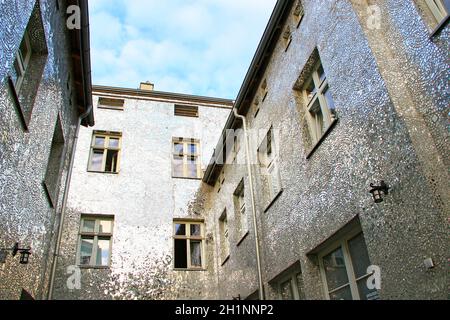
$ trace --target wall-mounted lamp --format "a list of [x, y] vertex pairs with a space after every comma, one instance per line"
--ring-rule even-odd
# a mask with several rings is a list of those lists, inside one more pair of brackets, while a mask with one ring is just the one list
[[20, 254], [20, 264], [28, 264], [29, 262], [29, 257], [31, 254], [31, 248], [21, 248], [19, 247], [19, 243], [15, 243], [13, 247], [14, 248], [4, 248], [0, 249], [0, 263], [5, 263], [8, 251], [12, 251], [12, 256], [15, 257], [19, 252]]
[[389, 191], [388, 190], [390, 189], [388, 185], [382, 180], [381, 180], [379, 185], [378, 186], [371, 183], [370, 186], [372, 189], [368, 192], [372, 193], [373, 197], [375, 203], [379, 203], [383, 202], [383, 195], [388, 195]]

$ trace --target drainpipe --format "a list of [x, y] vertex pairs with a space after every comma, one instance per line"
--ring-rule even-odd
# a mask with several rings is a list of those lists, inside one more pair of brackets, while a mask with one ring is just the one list
[[259, 296], [260, 300], [265, 300], [264, 285], [263, 287], [262, 272], [260, 254], [260, 249], [258, 228], [256, 211], [255, 198], [253, 186], [253, 178], [251, 164], [250, 148], [249, 145], [247, 129], [246, 118], [238, 113], [236, 108], [233, 108], [234, 116], [242, 120], [244, 132], [244, 137], [246, 153], [247, 170], [248, 172], [251, 200], [252, 208], [253, 224], [255, 236], [256, 258], [257, 262], [257, 266], [259, 287]]
[[85, 113], [79, 116], [76, 129], [73, 145], [72, 144], [71, 156], [67, 175], [66, 179], [64, 192], [62, 204], [61, 209], [61, 213], [60, 220], [58, 226], [58, 233], [54, 251], [50, 279], [49, 289], [47, 297], [48, 300], [52, 300], [57, 263], [57, 260], [60, 254], [61, 238], [62, 240], [64, 218], [66, 210], [68, 197], [72, 175], [73, 168], [76, 148], [78, 140], [79, 132], [82, 120], [88, 117], [91, 112], [93, 108], [91, 104]]

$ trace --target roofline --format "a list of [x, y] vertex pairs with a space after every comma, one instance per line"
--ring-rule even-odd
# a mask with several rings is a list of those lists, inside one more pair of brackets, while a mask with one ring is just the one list
[[155, 98], [164, 99], [171, 99], [192, 101], [204, 103], [211, 103], [230, 106], [228, 107], [232, 108], [234, 104], [234, 100], [220, 98], [210, 97], [177, 93], [149, 90], [134, 89], [128, 88], [106, 86], [94, 85], [93, 88], [93, 93], [98, 92], [115, 94], [128, 95], [134, 96]]
[[[239, 114], [246, 115], [249, 109], [249, 97], [251, 97], [255, 87], [258, 86], [261, 79], [258, 78], [258, 75], [263, 74], [272, 55], [274, 47], [279, 38], [280, 34], [288, 13], [294, 4], [294, 0], [278, 0], [275, 6], [253, 58], [235, 102], [235, 107]], [[215, 159], [221, 159], [224, 152], [226, 137], [227, 139], [226, 130], [236, 128], [239, 120], [235, 117], [232, 111], [229, 116], [213, 155], [207, 168], [204, 175], [203, 182], [213, 185], [217, 176], [213, 173], [223, 166], [216, 163]], [[217, 158], [215, 156], [217, 150]]]

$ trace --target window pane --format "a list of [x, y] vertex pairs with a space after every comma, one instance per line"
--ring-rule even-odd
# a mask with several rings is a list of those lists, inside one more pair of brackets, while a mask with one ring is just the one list
[[194, 267], [200, 267], [202, 266], [201, 253], [201, 241], [190, 241], [191, 261], [191, 265]]
[[118, 148], [119, 146], [119, 142], [120, 140], [116, 138], [110, 138], [109, 141], [109, 147], [112, 148]]
[[320, 81], [321, 84], [322, 82], [325, 78], [326, 78], [324, 70], [322, 65], [320, 65], [318, 69], [318, 73]]
[[83, 238], [81, 239], [80, 258], [80, 264], [83, 265], [90, 265], [90, 260], [92, 255], [93, 245], [94, 240], [93, 239]]
[[327, 283], [328, 285], [328, 290], [330, 291], [346, 284], [349, 282], [346, 269], [343, 255], [342, 248], [339, 248], [323, 258], [323, 265], [325, 270]]
[[107, 150], [107, 154], [105, 166], [105, 172], [110, 172], [114, 173], [117, 172], [118, 166], [118, 157], [119, 151], [115, 150]]
[[186, 225], [184, 224], [176, 224], [175, 227], [175, 235], [184, 235], [182, 236], [186, 235]]
[[187, 268], [187, 240], [174, 239], [174, 253], [175, 255], [174, 260], [174, 264], [175, 268]]
[[317, 91], [317, 88], [316, 88], [313, 80], [312, 77], [311, 77], [308, 84], [305, 89], [306, 91], [307, 97], [307, 101], [309, 101], [313, 98]]
[[369, 290], [367, 286], [367, 278], [365, 278], [358, 281], [357, 284], [360, 297], [361, 300], [376, 300], [380, 299], [379, 296], [379, 295], [376, 289]]
[[188, 144], [188, 153], [194, 155], [198, 154], [197, 153], [197, 145], [195, 144]]
[[110, 239], [99, 239], [98, 241], [97, 250], [96, 265], [99, 266], [108, 266], [109, 264], [110, 244]]
[[103, 220], [99, 221], [99, 233], [112, 233], [112, 221], [106, 220]]
[[327, 106], [330, 112], [332, 119], [332, 120], [337, 118], [336, 113], [335, 105], [328, 86], [327, 87], [323, 93], [327, 103]]
[[318, 98], [314, 103], [310, 110], [311, 117], [313, 118], [314, 131], [316, 135], [316, 139], [319, 140], [325, 131], [325, 124], [323, 119], [323, 115], [320, 104]]
[[370, 262], [366, 246], [362, 232], [359, 235], [349, 241], [348, 244], [354, 270], [355, 275], [357, 279], [367, 274], [367, 268], [370, 266]]
[[[22, 59], [24, 59], [25, 60], [28, 53], [28, 48], [26, 42], [25, 37], [24, 37], [21, 43], [20, 48], [20, 53], [22, 57]], [[26, 67], [25, 65], [24, 68]]]
[[174, 143], [174, 153], [180, 155], [184, 154], [183, 153], [183, 143]]
[[94, 150], [92, 154], [91, 163], [90, 169], [96, 171], [102, 171], [103, 154], [103, 150]]
[[95, 220], [87, 220], [83, 219], [82, 233], [83, 232], [91, 232], [91, 233], [95, 232]]
[[330, 300], [353, 300], [351, 293], [351, 290], [349, 286], [346, 287], [335, 292], [329, 294], [330, 298]]
[[95, 146], [102, 147], [104, 147], [105, 142], [105, 138], [103, 137], [95, 137]]
[[299, 299], [302, 300], [306, 299], [305, 295], [304, 294], [304, 287], [303, 282], [302, 273], [298, 273], [296, 276], [297, 284]]
[[281, 299], [284, 300], [294, 300], [293, 290], [292, 289], [291, 280], [285, 282], [280, 285], [280, 289]]
[[187, 161], [188, 177], [196, 178], [198, 175], [198, 171], [197, 158], [195, 157], [188, 157]]
[[199, 224], [191, 224], [190, 227], [190, 235], [193, 236], [201, 236], [201, 225]]
[[172, 167], [173, 173], [172, 173], [174, 177], [183, 177], [183, 158], [182, 156], [174, 155], [173, 158], [173, 163]]

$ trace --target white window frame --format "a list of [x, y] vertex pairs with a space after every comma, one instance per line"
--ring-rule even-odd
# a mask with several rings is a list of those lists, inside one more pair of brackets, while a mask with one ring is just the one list
[[[313, 145], [319, 142], [336, 119], [331, 112], [324, 94], [325, 90], [330, 90], [326, 74], [324, 69], [324, 79], [321, 81], [318, 71], [321, 65], [323, 69], [323, 66], [319, 59], [305, 84], [302, 91], [304, 100], [306, 107], [306, 115], [308, 124], [312, 139]], [[322, 133], [322, 127], [318, 124], [318, 119], [312, 114], [316, 114], [313, 109], [317, 102], [319, 104], [323, 118], [322, 122], [325, 122], [325, 126]], [[308, 94], [306, 89], [312, 82], [316, 89], [316, 93], [310, 98], [308, 98]]]
[[230, 255], [230, 248], [229, 231], [228, 218], [227, 214], [227, 210], [225, 209], [219, 219], [219, 228], [221, 244], [221, 250], [222, 264], [223, 264], [229, 259]]
[[[14, 66], [16, 63], [20, 70], [16, 70], [17, 76], [17, 78], [14, 84], [15, 85], [15, 89], [17, 93], [20, 91], [31, 58], [32, 52], [28, 31], [26, 30], [23, 38], [16, 53], [15, 57]], [[20, 49], [21, 45], [22, 47], [22, 42], [24, 44], [27, 50], [26, 56], [24, 58]], [[12, 67], [15, 68], [15, 66]]]
[[283, 284], [289, 281], [292, 289], [293, 291], [293, 300], [300, 300], [300, 292], [301, 288], [298, 287], [298, 283], [297, 276], [300, 274], [301, 277], [301, 273], [299, 270], [295, 270], [295, 271], [290, 273], [290, 274], [283, 277], [278, 280], [277, 279], [276, 285], [278, 300], [283, 300], [282, 297], [282, 292], [281, 288], [282, 284]]
[[434, 17], [438, 24], [442, 22], [449, 14], [450, 8], [447, 7], [446, 3], [441, 0], [425, 0], [426, 5], [427, 5]]
[[[76, 263], [79, 266], [83, 268], [108, 268], [111, 266], [112, 248], [112, 244], [114, 225], [114, 218], [109, 216], [82, 215], [80, 222], [77, 250]], [[99, 238], [102, 240], [109, 237], [109, 250], [108, 265], [97, 265], [96, 263], [98, 242]], [[93, 239], [93, 248], [92, 253], [89, 265], [81, 264], [81, 251], [82, 239], [85, 238]], [[111, 222], [111, 233], [100, 233], [98, 232], [100, 224], [100, 221], [107, 221]], [[95, 222], [94, 232], [87, 232], [83, 231], [84, 220], [96, 221]]]
[[[327, 300], [330, 300], [330, 293], [338, 291], [350, 285], [351, 294], [353, 300], [360, 300], [359, 290], [358, 289], [357, 282], [363, 279], [367, 278], [373, 274], [366, 274], [358, 278], [356, 278], [352, 261], [350, 253], [348, 246], [348, 242], [353, 239], [357, 236], [363, 233], [359, 227], [354, 229], [348, 233], [343, 237], [329, 245], [329, 246], [318, 254], [319, 265], [325, 296]], [[349, 283], [341, 286], [330, 291], [328, 287], [326, 273], [323, 262], [323, 258], [332, 252], [340, 248], [341, 248], [343, 253], [344, 258], [344, 262], [347, 273]]]
[[[205, 225], [203, 220], [194, 220], [174, 219], [173, 224], [173, 269], [177, 271], [192, 271], [205, 270], [206, 263], [205, 260], [205, 239], [204, 235], [205, 231]], [[175, 240], [186, 240], [187, 268], [176, 268], [175, 265], [176, 256], [175, 255]], [[201, 266], [193, 266], [191, 262], [191, 256], [190, 241], [201, 242]], [[176, 224], [185, 224], [186, 235], [176, 235]], [[200, 225], [200, 236], [191, 236], [191, 225]]]
[[[118, 174], [120, 171], [120, 164], [122, 144], [122, 134], [118, 132], [114, 132], [94, 131], [92, 138], [89, 158], [88, 167], [88, 171], [91, 172], [105, 173]], [[108, 150], [118, 151], [116, 169], [117, 170], [113, 172], [105, 171], [106, 167], [106, 163]], [[101, 170], [96, 170], [92, 168], [92, 164], [93, 156], [95, 151], [99, 151], [103, 150], [102, 166]], [[119, 147], [109, 147], [109, 139], [119, 139]], [[105, 138], [104, 146], [97, 146], [95, 143], [97, 138]]]
[[[273, 127], [271, 127], [267, 133], [258, 150], [260, 166], [262, 167], [262, 171], [267, 174], [265, 174], [267, 180], [268, 196], [268, 206], [282, 190], [281, 176], [279, 171], [278, 160], [278, 151], [273, 132]], [[275, 184], [279, 185], [278, 186], [278, 190], [275, 190]], [[270, 148], [270, 154], [269, 152], [268, 148]]]
[[[200, 142], [198, 139], [180, 138], [173, 138], [172, 145], [172, 177], [175, 178], [198, 179], [202, 179], [201, 158]], [[175, 175], [174, 168], [174, 156], [178, 156], [183, 158], [183, 173], [181, 176]], [[196, 157], [197, 167], [197, 176], [194, 177], [189, 175], [189, 171], [188, 160], [189, 157]], [[176, 152], [175, 147], [176, 144], [183, 144], [183, 153]], [[194, 143], [196, 151], [194, 154], [189, 153], [189, 145]]]

